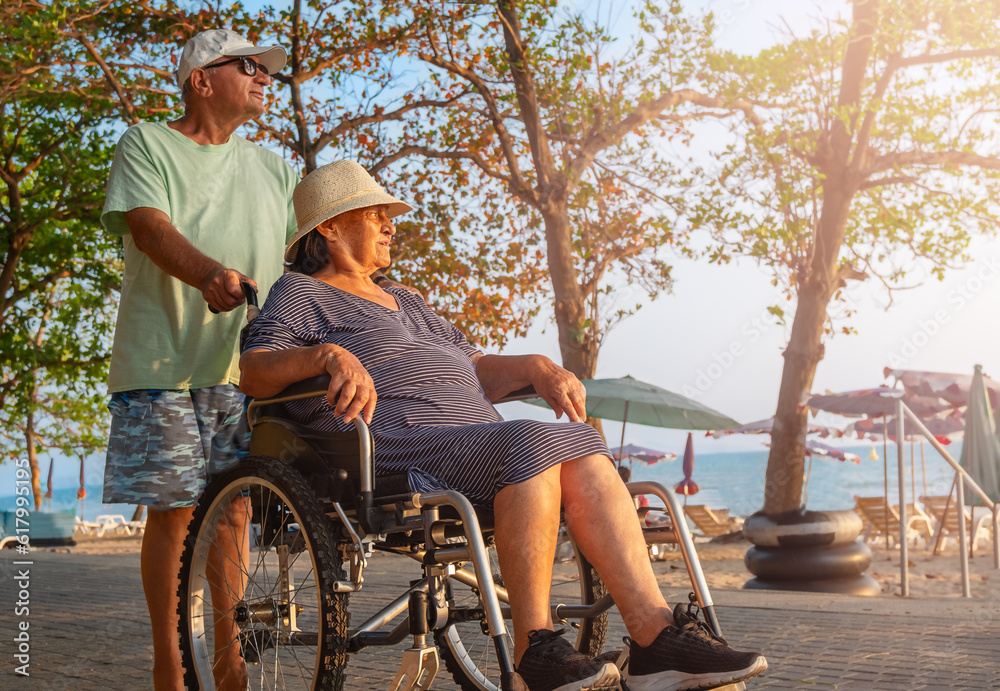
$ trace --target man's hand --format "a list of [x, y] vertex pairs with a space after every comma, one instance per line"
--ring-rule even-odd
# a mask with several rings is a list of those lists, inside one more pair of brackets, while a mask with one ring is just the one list
[[565, 411], [570, 420], [576, 422], [584, 422], [587, 416], [586, 409], [586, 389], [575, 375], [543, 356], [535, 356], [530, 380], [536, 391], [554, 411], [559, 419]]
[[240, 283], [245, 281], [257, 288], [256, 282], [235, 270], [220, 268], [209, 274], [202, 286], [202, 293], [205, 300], [213, 309], [219, 312], [228, 312], [244, 303], [246, 299]]
[[326, 371], [332, 376], [327, 395], [327, 402], [334, 407], [335, 415], [343, 415], [344, 423], [351, 423], [360, 412], [366, 423], [371, 423], [377, 399], [373, 380], [357, 358], [347, 350], [336, 346], [327, 357], [325, 364]]

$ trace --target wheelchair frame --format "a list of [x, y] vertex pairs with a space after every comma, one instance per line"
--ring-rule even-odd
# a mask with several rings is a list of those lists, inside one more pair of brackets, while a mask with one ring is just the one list
[[[240, 655], [250, 662], [262, 662], [262, 652], [277, 659], [280, 648], [297, 660], [295, 648], [316, 646], [315, 678], [308, 679], [308, 666], [303, 665], [303, 688], [341, 688], [346, 655], [369, 647], [395, 645], [412, 634], [414, 645], [406, 651], [391, 689], [428, 689], [439, 668], [437, 648], [427, 638], [432, 632], [437, 643], [446, 642], [445, 663], [463, 689], [483, 691], [525, 688], [514, 670], [506, 622], [510, 612], [505, 591], [490, 567], [489, 544], [492, 532], [465, 496], [451, 490], [420, 493], [387, 489], [380, 494], [374, 473], [373, 440], [364, 420], [356, 418], [357, 434], [318, 433], [283, 417], [284, 403], [326, 394], [330, 378], [318, 377], [293, 385], [274, 398], [250, 402], [248, 416], [252, 430], [251, 459], [212, 482], [205, 496], [215, 498], [195, 512], [182, 560], [179, 609], [182, 650], [187, 683], [195, 688], [213, 688], [212, 657], [205, 625], [206, 582], [212, 588], [208, 555], [219, 533], [212, 517], [226, 511], [225, 502], [249, 496], [251, 522], [271, 505], [254, 505], [254, 486], [263, 491], [282, 484], [264, 477], [282, 477], [315, 491], [308, 497], [288, 489], [275, 505], [299, 522], [270, 531], [261, 517], [253, 525], [272, 539], [278, 565], [274, 592], [250, 602], [246, 583], [258, 570], [245, 569], [237, 586], [241, 596], [227, 616], [239, 626]], [[345, 624], [335, 625], [331, 656], [324, 647], [324, 623], [318, 632], [301, 631], [297, 617], [304, 612], [289, 570], [297, 554], [309, 552], [323, 618], [324, 600], [336, 604], [363, 587], [367, 559], [375, 549], [404, 555], [423, 564], [424, 576], [358, 627], [345, 633]], [[691, 599], [699, 605], [710, 627], [721, 636], [721, 629], [692, 538], [676, 495], [655, 482], [627, 483], [631, 495], [650, 494], [660, 497], [671, 520], [669, 526], [643, 529], [647, 544], [678, 543], [692, 584]], [[574, 545], [581, 582], [580, 604], [553, 603], [551, 609], [554, 622], [578, 621], [576, 648], [595, 656], [603, 645], [607, 614], [614, 603]], [[492, 645], [496, 670], [470, 658], [461, 641], [452, 646], [459, 624], [480, 625]], [[456, 584], [467, 587], [480, 603], [478, 607], [456, 609], [451, 601]], [[322, 547], [329, 528], [335, 551], [349, 564], [346, 572], [341, 569], [339, 556]], [[214, 486], [230, 477], [231, 497], [214, 494]], [[275, 670], [273, 688], [284, 688], [286, 670]], [[502, 401], [530, 397], [531, 389], [513, 393]], [[406, 617], [389, 631], [381, 630], [406, 611]], [[231, 479], [241, 473], [249, 490]], [[325, 517], [325, 528], [306, 515]], [[258, 567], [269, 557], [259, 548]], [[333, 659], [332, 673], [319, 658]], [[328, 572], [336, 575], [324, 586]], [[627, 672], [627, 659], [618, 662]]]

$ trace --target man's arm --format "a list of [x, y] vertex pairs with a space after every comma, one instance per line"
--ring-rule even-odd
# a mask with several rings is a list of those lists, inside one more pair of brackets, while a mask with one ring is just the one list
[[371, 422], [377, 398], [373, 381], [356, 357], [342, 347], [332, 344], [321, 344], [314, 346], [309, 346], [272, 351], [262, 350], [250, 350], [242, 354], [240, 361], [240, 389], [248, 396], [263, 398], [276, 395], [291, 384], [319, 375], [330, 374], [331, 380], [327, 394], [327, 402], [335, 408], [335, 415], [343, 415], [344, 423], [349, 423], [360, 413], [367, 423]]
[[494, 401], [515, 390], [532, 384], [536, 391], [555, 412], [558, 419], [565, 412], [571, 421], [582, 422], [586, 420], [586, 391], [578, 378], [546, 357], [539, 355], [507, 356], [493, 355], [481, 355], [474, 358], [478, 378], [488, 399]]
[[253, 280], [207, 256], [192, 245], [171, 223], [168, 216], [161, 210], [148, 207], [141, 207], [124, 213], [124, 218], [137, 249], [147, 255], [163, 271], [200, 290], [208, 304], [219, 311], [230, 311], [246, 301], [240, 285], [241, 280], [257, 286]]

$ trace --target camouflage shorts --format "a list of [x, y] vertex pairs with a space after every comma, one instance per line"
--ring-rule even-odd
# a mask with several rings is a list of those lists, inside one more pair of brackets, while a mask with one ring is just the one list
[[105, 503], [141, 504], [167, 509], [195, 506], [210, 478], [232, 462], [248, 454], [249, 436], [244, 407], [244, 397], [234, 385], [227, 384], [193, 390], [138, 390], [114, 393], [108, 407], [113, 416], [105, 470], [103, 497]]

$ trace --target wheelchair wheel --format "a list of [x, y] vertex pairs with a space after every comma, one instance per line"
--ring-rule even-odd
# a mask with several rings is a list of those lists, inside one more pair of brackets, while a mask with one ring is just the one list
[[[448, 581], [452, 619], [468, 619], [451, 623], [445, 628], [435, 632], [435, 641], [446, 668], [463, 691], [498, 691], [500, 686], [500, 672], [492, 639], [488, 635], [477, 590], [450, 577]], [[590, 565], [572, 542], [574, 558], [571, 563], [554, 563], [551, 595], [552, 601], [562, 604], [591, 604], [607, 594], [606, 587], [591, 564]], [[606, 638], [608, 623], [608, 613], [604, 612], [594, 618], [571, 621], [565, 626], [570, 629], [568, 638], [580, 652], [595, 656], [602, 651]], [[495, 548], [490, 546], [489, 553], [495, 583], [502, 588], [502, 580], [496, 558]], [[508, 618], [508, 639], [513, 653], [513, 638]], [[509, 604], [501, 598], [501, 606], [505, 608]], [[469, 565], [464, 569], [471, 572], [473, 568]], [[556, 621], [557, 631], [561, 625]]]
[[[180, 639], [186, 684], [190, 688], [341, 689], [346, 661], [347, 595], [334, 593], [334, 581], [343, 577], [342, 558], [335, 546], [330, 523], [305, 480], [296, 470], [273, 459], [261, 456], [245, 458], [213, 479], [194, 513], [181, 561], [179, 595]], [[245, 665], [249, 686], [237, 678]]]

